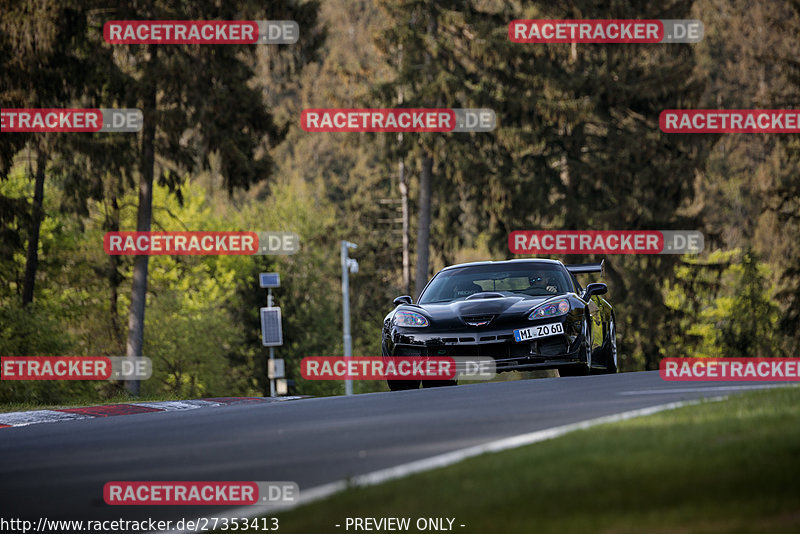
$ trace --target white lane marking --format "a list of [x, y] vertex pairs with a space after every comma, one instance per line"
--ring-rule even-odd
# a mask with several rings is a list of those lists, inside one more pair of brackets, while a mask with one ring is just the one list
[[41, 423], [86, 419], [92, 418], [92, 416], [74, 413], [61, 412], [52, 410], [35, 410], [37, 411], [12, 412], [0, 414], [0, 424], [15, 427]]
[[[520, 447], [556, 438], [571, 432], [590, 428], [599, 425], [618, 422], [704, 402], [722, 401], [727, 397], [721, 396], [702, 400], [680, 401], [595, 418], [579, 422], [504, 438], [384, 469], [346, 479], [325, 484], [308, 489], [300, 489], [299, 498], [291, 503], [284, 503], [267, 506], [249, 505], [223, 511], [214, 517], [233, 519], [233, 518], [250, 518], [286, 511], [329, 497], [350, 487], [361, 487], [374, 485], [426, 471], [451, 465], [472, 457], [492, 452], [497, 452]], [[163, 531], [163, 534], [180, 534], [199, 532], [194, 530]]]
[[767, 389], [790, 386], [792, 384], [765, 384], [763, 385], [729, 386], [707, 386], [697, 387], [675, 388], [668, 388], [649, 390], [637, 390], [618, 392], [617, 395], [637, 395], [660, 394], [685, 393], [702, 392], [714, 392], [735, 391]]

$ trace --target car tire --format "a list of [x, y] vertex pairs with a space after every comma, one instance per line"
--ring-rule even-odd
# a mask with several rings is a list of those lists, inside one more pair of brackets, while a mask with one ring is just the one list
[[583, 364], [572, 364], [568, 366], [562, 366], [558, 368], [559, 376], [560, 377], [586, 376], [588, 374], [587, 370]]
[[[420, 384], [420, 380], [387, 380], [387, 384], [391, 392], [392, 391], [398, 391], [419, 389]], [[385, 345], [382, 341], [381, 347], [382, 351], [382, 355], [384, 358], [388, 358], [392, 357]]]
[[560, 377], [581, 376], [589, 375], [591, 371], [592, 350], [591, 333], [591, 326], [589, 317], [585, 316], [584, 323], [583, 342], [581, 348], [585, 361], [580, 363], [559, 367], [558, 369]]
[[616, 333], [615, 318], [612, 314], [608, 329], [608, 336], [606, 352], [606, 366], [605, 373], [610, 374], [614, 374], [618, 372], [618, 351], [616, 339]]
[[413, 390], [419, 388], [420, 382], [419, 380], [387, 380], [387, 384], [390, 390], [393, 391]]

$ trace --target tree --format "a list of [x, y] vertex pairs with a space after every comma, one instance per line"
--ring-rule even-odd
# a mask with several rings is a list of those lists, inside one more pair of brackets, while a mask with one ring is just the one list
[[[72, 105], [86, 94], [88, 82], [102, 63], [103, 55], [91, 53], [87, 25], [87, 15], [77, 2], [66, 1], [58, 3], [23, 2], [19, 3], [4, 2], [0, 9], [0, 50], [2, 56], [3, 86], [0, 92], [0, 107], [45, 108]], [[48, 164], [65, 138], [64, 134], [7, 134], [0, 138], [0, 178], [5, 178], [13, 163], [13, 158], [25, 145], [35, 153], [27, 165], [33, 172], [34, 190], [29, 214], [25, 219], [27, 223], [27, 250], [21, 297], [23, 308], [33, 302], [39, 259], [39, 241], [41, 224], [44, 217], [44, 187]], [[64, 80], [83, 80], [83, 83], [64, 83]], [[19, 208], [15, 204], [4, 201], [9, 208]]]
[[[255, 47], [250, 45], [205, 46], [201, 45], [169, 46], [145, 45], [126, 45], [123, 68], [132, 70], [136, 81], [131, 92], [145, 119], [140, 142], [137, 231], [150, 231], [152, 216], [152, 190], [155, 177], [180, 195], [181, 169], [208, 168], [211, 154], [219, 156], [219, 171], [229, 192], [266, 180], [274, 165], [266, 150], [283, 140], [286, 131], [274, 123], [272, 116], [264, 106], [261, 89], [249, 85], [254, 73]], [[117, 4], [112, 16], [122, 20], [186, 20], [294, 19], [303, 27], [314, 27], [316, 19], [316, 3], [298, 4], [290, 0], [270, 4], [266, 9], [258, 2], [246, 0], [221, 4], [209, 0], [201, 2], [155, 2], [147, 6], [131, 7], [126, 3]], [[147, 286], [148, 256], [137, 256], [134, 261], [133, 281], [128, 327], [127, 356], [142, 356]], [[315, 42], [301, 37], [300, 46], [310, 58]], [[138, 382], [130, 382], [133, 394], [138, 393]]]
[[[758, 190], [766, 208], [763, 219], [763, 229], [758, 235], [761, 246], [759, 252], [766, 255], [775, 264], [778, 275], [776, 297], [782, 305], [783, 312], [780, 326], [785, 338], [783, 351], [792, 357], [800, 340], [800, 266], [800, 162], [800, 143], [795, 135], [777, 135], [775, 150], [764, 159], [758, 174]], [[786, 109], [796, 108], [797, 99], [800, 94], [800, 49], [796, 37], [800, 31], [800, 0], [789, 0], [781, 3], [771, 13], [765, 33], [779, 36], [779, 41], [762, 55], [759, 59], [772, 62], [778, 74], [770, 80], [770, 102], [774, 107]]]
[[[731, 248], [751, 249], [770, 266], [770, 283], [775, 283], [774, 297], [784, 309], [779, 327], [784, 339], [780, 353], [790, 354], [797, 342], [800, 329], [800, 277], [796, 268], [800, 254], [797, 244], [800, 233], [799, 204], [800, 147], [795, 135], [783, 134], [757, 135], [726, 134], [720, 136], [709, 156], [707, 167], [696, 181], [696, 199], [692, 208], [702, 218], [707, 238], [713, 245]], [[800, 51], [796, 36], [800, 28], [800, 5], [797, 1], [771, 0], [754, 5], [745, 1], [702, 0], [695, 5], [696, 12], [703, 14], [706, 36], [695, 48], [698, 75], [708, 79], [708, 85], [700, 107], [715, 108], [791, 109], [795, 107], [800, 85], [800, 70], [797, 58]]]
[[[470, 45], [465, 28], [472, 22], [470, 16], [474, 11], [474, 2], [443, 2], [408, 0], [397, 2], [379, 0], [387, 24], [374, 40], [392, 71], [390, 80], [377, 86], [371, 102], [386, 107], [395, 107], [398, 94], [402, 95], [403, 107], [452, 108], [481, 107], [482, 87], [475, 79], [482, 73], [470, 72], [470, 56], [462, 51]], [[450, 155], [458, 145], [470, 145], [474, 151], [477, 137], [461, 134], [414, 134], [405, 136], [387, 155], [387, 159], [396, 161], [412, 151], [419, 163], [419, 173], [415, 292], [418, 297], [430, 275], [431, 230], [433, 195], [442, 183], [452, 179], [453, 169], [460, 167], [460, 162], [453, 160]]]
[[[712, 139], [662, 134], [657, 121], [663, 109], [694, 107], [701, 97], [704, 83], [693, 75], [693, 51], [688, 45], [535, 45], [515, 44], [497, 49], [506, 56], [503, 63], [488, 50], [482, 53], [492, 78], [498, 80], [492, 94], [498, 94], [498, 143], [479, 154], [493, 183], [484, 205], [485, 227], [491, 228], [496, 251], [503, 251], [509, 231], [517, 229], [571, 229], [594, 230], [631, 229], [681, 229], [697, 227], [697, 220], [686, 210], [692, 199], [694, 178], [703, 167]], [[665, 309], [659, 285], [670, 276], [676, 258], [665, 256], [614, 256], [607, 258], [607, 271], [622, 340], [635, 340], [629, 347], [633, 365], [656, 366]], [[504, 18], [598, 19], [671, 19], [690, 18], [691, 1], [602, 4], [586, 1], [538, 2], [517, 10], [497, 9]], [[577, 262], [591, 259], [572, 256], [568, 261]]]

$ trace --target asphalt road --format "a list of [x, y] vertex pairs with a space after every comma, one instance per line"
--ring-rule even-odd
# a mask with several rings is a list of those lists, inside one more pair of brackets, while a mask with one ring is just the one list
[[36, 519], [164, 519], [192, 518], [221, 512], [220, 507], [106, 506], [101, 495], [105, 482], [119, 480], [188, 480], [295, 481], [303, 489], [502, 438], [627, 411], [678, 401], [733, 394], [751, 386], [740, 383], [708, 382], [664, 382], [655, 371], [604, 376], [542, 379], [340, 397], [307, 399], [277, 403], [249, 404], [42, 424], [0, 430], [0, 517]]

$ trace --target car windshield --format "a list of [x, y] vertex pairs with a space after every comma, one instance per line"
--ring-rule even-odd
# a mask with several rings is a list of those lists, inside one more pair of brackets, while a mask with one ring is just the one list
[[565, 270], [558, 264], [529, 263], [516, 265], [486, 265], [468, 266], [443, 271], [436, 275], [419, 299], [419, 304], [442, 303], [463, 300], [474, 294], [484, 292], [499, 292], [505, 294], [519, 294], [533, 296], [551, 296], [575, 291]]

